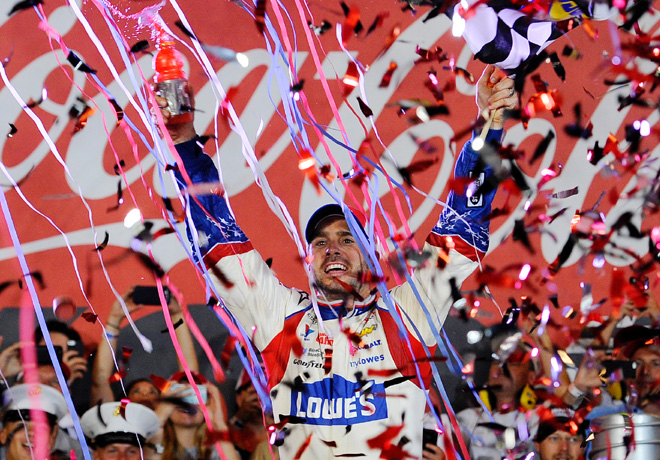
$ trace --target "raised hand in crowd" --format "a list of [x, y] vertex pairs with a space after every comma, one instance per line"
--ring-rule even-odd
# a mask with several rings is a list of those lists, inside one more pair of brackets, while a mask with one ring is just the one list
[[[115, 399], [109, 380], [116, 371], [113, 358], [123, 321], [126, 319], [120, 300], [116, 299], [112, 306], [105, 326], [106, 332], [99, 345], [92, 375], [92, 382], [91, 403], [95, 404], [99, 401], [105, 402], [114, 401]], [[183, 352], [185, 362], [192, 371], [199, 371], [199, 365], [192, 337], [183, 317], [183, 311], [175, 295], [171, 295], [167, 305], [169, 314], [175, 329], [175, 333]], [[140, 309], [144, 306], [134, 302], [133, 295], [136, 286], [132, 286], [123, 293], [121, 297], [130, 315]], [[179, 361], [179, 370], [183, 369], [181, 361]], [[147, 374], [141, 377], [148, 378]]]
[[[0, 371], [5, 379], [11, 379], [16, 377], [23, 369], [20, 353], [21, 343], [20, 341], [9, 346], [0, 353]], [[0, 346], [4, 340], [0, 335]]]

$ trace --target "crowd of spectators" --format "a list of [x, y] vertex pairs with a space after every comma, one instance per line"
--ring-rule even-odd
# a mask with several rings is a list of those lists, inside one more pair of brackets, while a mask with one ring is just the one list
[[[559, 356], [546, 336], [523, 332], [525, 326], [497, 325], [485, 330], [489, 346], [477, 352], [475, 362], [485, 376], [466, 379], [473, 384], [469, 391], [456, 390], [465, 407], [457, 413], [453, 424], [435, 389], [430, 392], [439, 420], [427, 413], [434, 435], [423, 451], [424, 460], [460, 458], [460, 437], [473, 460], [499, 459], [570, 459], [623, 458], [637, 446], [629, 441], [631, 433], [616, 434], [634, 428], [635, 416], [660, 416], [660, 330], [655, 322], [660, 312], [648, 290], [648, 306], [640, 310], [629, 303], [597, 329], [598, 333], [585, 345], [579, 367], [564, 361], [560, 374], [554, 373], [548, 363]], [[234, 393], [223, 395], [215, 384], [199, 372], [192, 336], [182, 319], [179, 303], [173, 296], [168, 306], [173, 320], [181, 323], [175, 330], [201, 401], [191, 385], [183, 368], [166, 379], [145, 375], [126, 383], [122, 394], [116, 394], [110, 384], [117, 373], [117, 337], [125, 316], [118, 300], [105, 323], [106, 332], [95, 353], [88, 355], [78, 333], [66, 324], [53, 320], [46, 323], [57, 355], [85, 433], [88, 448], [95, 459], [140, 458], [169, 460], [226, 459], [279, 459], [276, 441], [271, 435], [272, 416], [264, 410], [249, 373], [244, 370], [237, 379]], [[27, 384], [20, 355], [20, 342], [5, 347], [0, 354], [0, 370], [7, 389], [3, 393], [0, 459], [23, 460], [34, 458], [39, 419], [30, 408], [42, 411], [50, 458], [85, 458], [50, 357], [39, 352], [36, 368], [39, 384]], [[122, 298], [131, 313], [141, 307], [133, 302], [130, 289]], [[225, 399], [236, 399], [236, 412], [228, 414]], [[638, 419], [637, 431], [653, 424], [646, 419]], [[35, 341], [43, 351], [45, 342], [39, 329]], [[651, 449], [660, 449], [656, 438]], [[86, 404], [78, 396], [87, 395]], [[507, 342], [514, 350], [505, 350]], [[626, 442], [617, 444], [617, 436]]]

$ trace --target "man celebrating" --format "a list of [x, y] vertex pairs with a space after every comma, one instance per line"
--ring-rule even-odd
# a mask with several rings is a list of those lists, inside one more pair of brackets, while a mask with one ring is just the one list
[[[358, 244], [358, 239], [368, 238], [362, 213], [337, 204], [325, 205], [312, 215], [305, 230], [315, 295], [283, 286], [252, 246], [250, 241], [237, 224], [223, 197], [210, 193], [190, 200], [189, 235], [202, 242], [201, 251], [217, 290], [225, 304], [246, 331], [254, 331], [253, 342], [263, 355], [280, 443], [280, 458], [320, 459], [359, 456], [365, 459], [422, 457], [422, 423], [431, 371], [424, 346], [436, 347], [433, 330], [442, 326], [452, 304], [452, 285], [459, 286], [478, 265], [476, 261], [488, 248], [488, 216], [495, 191], [492, 187], [480, 199], [468, 201], [465, 195], [451, 193], [445, 210], [426, 241], [424, 252], [431, 255], [425, 264], [416, 269], [412, 280], [383, 293], [371, 288], [367, 261]], [[194, 184], [214, 184], [220, 180], [212, 159], [201, 151], [192, 123], [168, 123], [169, 112], [161, 110], [187, 176]], [[488, 67], [479, 82], [477, 99], [480, 113], [490, 108], [493, 121], [485, 142], [498, 142], [503, 134], [503, 109], [515, 107], [517, 100], [512, 81]], [[479, 157], [468, 142], [459, 156], [455, 173], [458, 177], [472, 176], [481, 183], [489, 180], [494, 171], [480, 166]], [[176, 172], [181, 188], [187, 185], [183, 174]], [[365, 234], [354, 235], [350, 228], [356, 228]]]
[[[114, 460], [120, 458], [127, 460], [139, 460], [149, 457], [144, 450], [147, 440], [155, 435], [160, 428], [160, 424], [157, 414], [152, 410], [142, 404], [129, 402], [109, 402], [89, 409], [81, 419], [81, 425], [86, 437], [90, 438], [90, 445], [94, 453], [94, 460]], [[149, 456], [154, 454], [151, 450]]]

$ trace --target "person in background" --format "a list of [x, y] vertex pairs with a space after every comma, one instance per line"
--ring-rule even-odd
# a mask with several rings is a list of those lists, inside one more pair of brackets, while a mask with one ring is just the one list
[[141, 404], [120, 402], [108, 402], [88, 410], [81, 418], [81, 425], [86, 437], [89, 437], [89, 444], [93, 451], [94, 460], [137, 460], [154, 458], [153, 449], [149, 448], [147, 441], [156, 434], [160, 426], [158, 417], [154, 411]]
[[273, 422], [272, 416], [263, 412], [259, 397], [247, 371], [243, 368], [236, 384], [235, 396], [238, 409], [229, 421], [229, 431], [232, 440], [243, 460], [247, 460], [251, 458], [272, 458], [271, 451], [277, 456], [277, 446], [269, 446], [269, 433], [267, 429]]
[[[156, 404], [156, 400], [160, 397], [160, 391], [156, 385], [145, 377], [129, 383], [126, 388], [126, 395], [115, 395], [109, 381], [116, 371], [113, 356], [116, 350], [122, 322], [126, 319], [120, 302], [117, 298], [112, 306], [105, 326], [106, 330], [105, 337], [100, 341], [92, 372], [91, 404], [114, 401], [118, 397], [127, 397], [132, 401], [141, 402], [154, 409]], [[200, 370], [192, 336], [183, 318], [182, 309], [175, 296], [171, 294], [168, 307], [174, 329], [189, 369], [196, 372]], [[136, 286], [132, 286], [121, 296], [129, 312], [133, 313], [144, 306], [133, 302], [133, 293]], [[182, 363], [178, 362], [179, 370], [183, 370]]]
[[[60, 346], [63, 352], [62, 359], [62, 363], [69, 369], [69, 376], [67, 379], [67, 384], [71, 390], [73, 385], [84, 377], [87, 371], [88, 363], [84, 348], [84, 344], [79, 333], [65, 323], [57, 320], [50, 320], [46, 322], [47, 328], [54, 346]], [[42, 346], [46, 345], [41, 328], [35, 329], [35, 343]]]
[[193, 373], [194, 380], [199, 389], [203, 404], [205, 404], [209, 413], [211, 429], [207, 424], [198, 398], [183, 372], [177, 372], [170, 378], [169, 391], [173, 398], [162, 398], [155, 411], [158, 415], [160, 428], [152, 440], [162, 460], [217, 460], [221, 458], [216, 448], [216, 443], [218, 443], [226, 460], [239, 460], [239, 455], [231, 442], [227, 424], [226, 407], [218, 388], [199, 373]]
[[[67, 385], [75, 405], [77, 389], [83, 388], [81, 393], [88, 394], [84, 389], [83, 380], [71, 378], [71, 370], [63, 360], [64, 355], [68, 357], [69, 363], [74, 369], [83, 370], [78, 351], [72, 352], [82, 347], [73, 343], [77, 334], [68, 335], [55, 323], [64, 324], [56, 321], [50, 323], [54, 331], [61, 331], [51, 333], [59, 364], [66, 382], [72, 382], [74, 387]], [[58, 418], [58, 428], [54, 451], [69, 453], [72, 449], [80, 459], [83, 454], [81, 445], [78, 441], [71, 416], [67, 410], [64, 415]], [[0, 355], [0, 370], [7, 381], [14, 381], [19, 384], [23, 382], [24, 377], [23, 364], [21, 360], [21, 342], [17, 342], [4, 350]], [[53, 389], [62, 394], [62, 390], [51, 358], [45, 349], [43, 336], [38, 335], [42, 345], [37, 347], [37, 366], [36, 370], [38, 382]], [[73, 350], [63, 353], [67, 346], [71, 346]], [[86, 369], [86, 359], [84, 365]]]
[[[491, 360], [487, 381], [484, 389], [479, 393], [483, 405], [457, 412], [456, 417], [471, 458], [475, 460], [510, 458], [524, 458], [532, 449], [531, 435], [526, 412], [536, 407], [536, 396], [532, 388], [536, 376], [529, 349], [521, 344], [505, 361]], [[507, 429], [516, 435], [507, 441]]]
[[47, 441], [51, 459], [69, 459], [70, 451], [60, 451], [55, 448], [55, 443], [58, 433], [57, 421], [67, 413], [67, 407], [63, 395], [58, 391], [48, 386], [40, 384], [18, 384], [4, 391], [2, 395], [2, 428], [0, 432], [0, 460], [32, 460], [34, 456], [34, 435], [40, 431], [37, 425], [39, 419], [33, 420], [31, 411], [43, 411], [48, 425], [45, 430], [49, 435]]
[[[59, 361], [76, 409], [82, 411], [87, 409], [89, 392], [87, 378], [87, 360], [84, 349], [84, 345], [78, 332], [63, 322], [56, 320], [50, 320], [45, 323], [56, 351], [61, 350]], [[59, 383], [53, 364], [45, 348], [46, 344], [41, 329], [37, 328], [35, 332], [35, 342], [37, 346], [37, 371], [40, 382], [61, 391]], [[14, 381], [19, 382], [23, 380], [23, 365], [20, 353], [22, 342], [16, 342], [0, 353], [0, 372], [10, 383]]]
[[573, 421], [574, 412], [569, 409], [561, 408], [552, 408], [540, 422], [538, 428], [537, 433], [534, 439], [534, 444], [536, 453], [535, 460], [584, 460], [586, 448], [585, 441], [585, 432], [586, 424], [583, 422], [578, 424]]

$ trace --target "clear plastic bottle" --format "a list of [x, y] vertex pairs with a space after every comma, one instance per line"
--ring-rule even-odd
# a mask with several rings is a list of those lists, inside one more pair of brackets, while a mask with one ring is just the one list
[[184, 123], [192, 120], [193, 116], [192, 112], [193, 108], [186, 74], [183, 69], [184, 65], [183, 55], [176, 50], [174, 41], [169, 35], [161, 33], [157, 39], [156, 47], [159, 49], [153, 59], [154, 79], [154, 90], [156, 94], [168, 100], [167, 110], [172, 114], [168, 123]]

